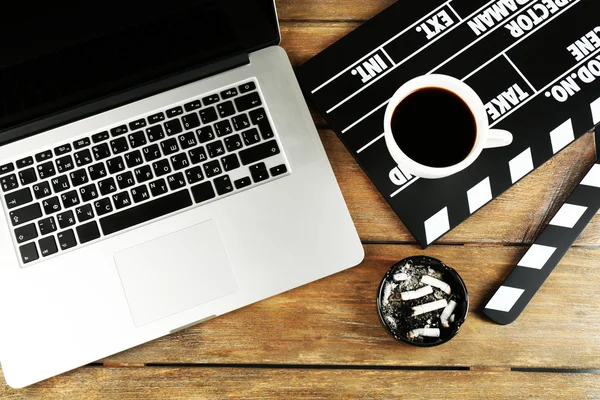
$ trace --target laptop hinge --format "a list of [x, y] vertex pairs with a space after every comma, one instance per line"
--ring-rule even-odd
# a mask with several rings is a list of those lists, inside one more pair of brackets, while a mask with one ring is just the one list
[[230, 57], [221, 59], [212, 63], [180, 72], [107, 96], [98, 99], [46, 117], [10, 129], [4, 132], [0, 132], [0, 145], [18, 140], [106, 111], [180, 86], [230, 70], [249, 63], [249, 54], [240, 54]]

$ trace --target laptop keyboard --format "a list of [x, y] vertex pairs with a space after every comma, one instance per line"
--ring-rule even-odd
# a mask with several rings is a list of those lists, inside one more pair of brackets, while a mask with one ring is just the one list
[[119, 123], [105, 131], [90, 134], [69, 143], [63, 143], [39, 153], [0, 165], [0, 188], [3, 193], [5, 214], [14, 231], [14, 242], [24, 265], [63, 253], [72, 249], [181, 210], [199, 206], [288, 174], [289, 170], [278, 138], [271, 125], [257, 82], [253, 80], [213, 93], [208, 93], [168, 109], [159, 110]]

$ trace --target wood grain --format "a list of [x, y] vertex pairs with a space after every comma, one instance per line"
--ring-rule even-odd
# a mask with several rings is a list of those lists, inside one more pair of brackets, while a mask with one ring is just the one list
[[395, 2], [395, 0], [342, 1], [338, 0], [323, 0], [319, 1], [299, 0], [276, 0], [278, 14], [280, 21], [321, 21], [325, 22], [336, 21], [363, 21], [371, 18]]
[[14, 390], [0, 384], [0, 398], [13, 400], [24, 399], [61, 400], [67, 398], [79, 398], [88, 400], [129, 399], [218, 399], [228, 398], [248, 400], [253, 399], [447, 399], [453, 398], [480, 399], [499, 399], [503, 398], [520, 399], [600, 399], [600, 374], [571, 374], [455, 371], [394, 371], [278, 369], [149, 367], [143, 368], [112, 368], [86, 367], [22, 390]]
[[[525, 251], [524, 247], [490, 246], [434, 246], [425, 251], [411, 245], [366, 245], [366, 259], [360, 266], [236, 311], [205, 323], [109, 358], [103, 361], [130, 363], [209, 363], [378, 365], [407, 366], [478, 366], [584, 368], [600, 369], [600, 292], [598, 288], [600, 269], [596, 261], [600, 256], [600, 249], [572, 249], [519, 319], [512, 325], [500, 326], [484, 320], [477, 311], [506, 276]], [[396, 342], [381, 327], [376, 311], [375, 297], [380, 280], [389, 267], [398, 260], [416, 254], [426, 254], [440, 258], [459, 272], [467, 284], [471, 300], [470, 316], [457, 337], [440, 348], [420, 349]]]

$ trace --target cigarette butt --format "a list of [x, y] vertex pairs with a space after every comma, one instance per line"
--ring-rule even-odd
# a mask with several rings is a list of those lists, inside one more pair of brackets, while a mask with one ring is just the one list
[[410, 276], [408, 274], [404, 273], [396, 273], [393, 277], [394, 281], [398, 282], [403, 281], [409, 280], [410, 278]]
[[409, 291], [401, 293], [401, 297], [404, 301], [417, 299], [427, 295], [433, 293], [433, 290], [431, 286], [427, 286], [423, 287], [413, 291]]
[[414, 311], [413, 316], [416, 316], [429, 312], [439, 309], [444, 308], [448, 305], [447, 301], [445, 299], [441, 299], [436, 301], [412, 307], [413, 311]]
[[449, 318], [450, 316], [453, 312], [456, 307], [457, 303], [453, 300], [451, 300], [445, 308], [440, 316], [440, 320], [442, 325], [445, 329], [449, 327]]
[[450, 286], [446, 283], [436, 278], [432, 277], [428, 275], [424, 275], [421, 280], [422, 283], [436, 287], [443, 291], [447, 294], [451, 294], [451, 290]]
[[384, 287], [383, 294], [383, 304], [386, 305], [388, 304], [390, 295], [391, 295], [392, 291], [396, 286], [395, 284], [390, 283], [386, 283]]
[[453, 314], [449, 317], [448, 321], [449, 319], [449, 322], [453, 323], [455, 320], [455, 314]]
[[440, 329], [438, 328], [416, 328], [418, 329], [414, 329], [408, 333], [408, 337], [412, 340], [417, 337], [421, 336], [426, 337], [440, 337]]

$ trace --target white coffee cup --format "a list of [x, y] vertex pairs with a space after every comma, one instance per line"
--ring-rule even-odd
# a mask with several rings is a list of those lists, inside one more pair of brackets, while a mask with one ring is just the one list
[[[513, 137], [510, 132], [503, 130], [490, 129], [486, 109], [481, 99], [473, 89], [462, 81], [447, 75], [431, 74], [415, 78], [402, 85], [391, 98], [387, 106], [384, 119], [384, 135], [389, 152], [398, 165], [415, 176], [430, 179], [437, 179], [447, 177], [465, 169], [473, 163], [484, 149], [508, 146], [512, 143]], [[474, 116], [476, 127], [476, 135], [475, 142], [471, 151], [463, 160], [456, 164], [446, 167], [433, 167], [421, 164], [407, 156], [401, 149], [394, 138], [391, 127], [392, 117], [397, 106], [412, 93], [425, 88], [440, 88], [451, 92], [458, 96], [469, 108]], [[435, 117], [435, 110], [431, 110], [432, 119]], [[416, 134], [413, 132], [406, 132], [406, 134]]]

